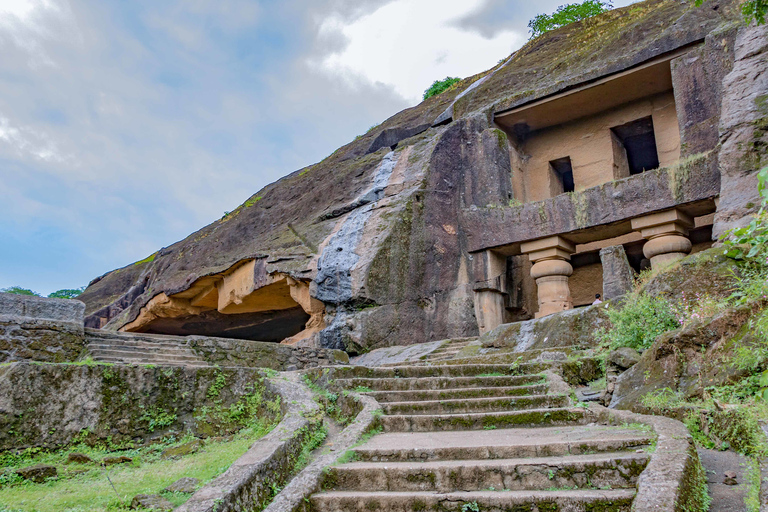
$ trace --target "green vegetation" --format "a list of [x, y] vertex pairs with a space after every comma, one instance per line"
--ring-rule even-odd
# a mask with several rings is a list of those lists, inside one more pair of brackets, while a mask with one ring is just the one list
[[[46, 297], [50, 298], [73, 299], [81, 295], [85, 288], [85, 287], [74, 289], [63, 289], [54, 291]], [[42, 295], [29, 289], [23, 288], [19, 286], [14, 286], [0, 289], [0, 292], [9, 293], [19, 295], [33, 296], [42, 297]]]
[[[270, 430], [271, 426], [260, 425], [242, 431], [229, 440], [209, 440], [199, 452], [173, 460], [161, 460], [162, 450], [193, 440], [188, 438], [136, 449], [111, 452], [101, 448], [93, 448], [83, 445], [75, 446], [70, 450], [47, 453], [32, 449], [18, 455], [7, 453], [0, 456], [0, 510], [48, 512], [73, 511], [107, 512], [128, 510], [132, 497], [139, 493], [154, 494], [160, 493], [177, 506], [185, 502], [191, 495], [182, 493], [161, 493], [164, 488], [182, 477], [198, 478], [203, 485], [223, 472], [238, 458], [247, 451], [251, 444]], [[14, 474], [17, 468], [40, 463], [56, 465], [60, 476], [41, 484], [23, 481]], [[103, 468], [96, 464], [65, 464], [70, 451], [82, 453], [97, 461], [110, 457], [126, 456], [133, 459], [131, 463]]]
[[529, 21], [528, 25], [532, 39], [547, 32], [567, 25], [571, 23], [592, 17], [612, 9], [612, 1], [605, 2], [598, 0], [586, 0], [581, 3], [574, 3], [559, 6], [555, 12], [551, 14], [539, 14]]
[[153, 262], [157, 254], [157, 252], [156, 252], [145, 258], [134, 263], [133, 265], [140, 265], [146, 263]]
[[618, 309], [610, 308], [607, 312], [612, 325], [612, 329], [600, 331], [599, 335], [611, 348], [630, 347], [637, 349], [648, 349], [659, 335], [679, 327], [680, 325], [668, 300], [660, 297], [654, 297], [636, 290], [627, 295], [623, 308]]
[[423, 99], [425, 100], [433, 96], [436, 96], [449, 89], [462, 80], [456, 77], [447, 77], [442, 80], [437, 80], [425, 91], [423, 95]]
[[[741, 7], [746, 22], [749, 23], [754, 20], [759, 26], [765, 23], [766, 14], [768, 14], [768, 0], [747, 0]], [[695, 6], [702, 6], [705, 0], [695, 0]]]
[[76, 298], [82, 294], [85, 289], [85, 287], [74, 289], [62, 289], [54, 292], [48, 295], [49, 298], [72, 299]]

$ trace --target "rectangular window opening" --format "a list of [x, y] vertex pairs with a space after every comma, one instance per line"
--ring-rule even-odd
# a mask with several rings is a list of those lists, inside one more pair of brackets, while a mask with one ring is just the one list
[[628, 169], [628, 175], [636, 175], [648, 170], [657, 169], [660, 165], [656, 143], [652, 117], [649, 116], [611, 129], [615, 136], [615, 140], [622, 146], [624, 151], [614, 151], [614, 159], [619, 154], [626, 153], [626, 162], [615, 162], [615, 167], [619, 169]]
[[566, 157], [555, 160], [549, 162], [552, 173], [554, 176], [554, 183], [553, 196], [559, 193], [573, 192], [575, 188], [572, 165], [570, 157]]

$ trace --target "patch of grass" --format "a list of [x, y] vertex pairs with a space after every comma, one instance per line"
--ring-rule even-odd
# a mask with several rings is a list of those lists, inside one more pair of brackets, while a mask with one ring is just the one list
[[641, 400], [642, 405], [656, 412], [662, 412], [671, 410], [683, 404], [682, 398], [680, 394], [668, 388], [663, 388], [644, 395]]
[[[160, 444], [138, 449], [116, 452], [80, 445], [69, 450], [50, 453], [35, 453], [16, 456], [6, 454], [0, 457], [0, 463], [3, 467], [0, 481], [6, 480], [0, 488], [0, 509], [29, 512], [51, 512], [72, 511], [104, 512], [127, 510], [131, 500], [137, 493], [156, 494], [170, 484], [183, 477], [194, 477], [205, 483], [222, 473], [238, 458], [245, 453], [253, 442], [266, 434], [270, 429], [263, 427], [256, 427], [241, 431], [230, 441], [209, 441], [199, 452], [174, 460], [160, 460], [160, 452], [172, 444]], [[59, 477], [42, 484], [18, 481], [11, 477], [17, 468], [38, 463], [53, 464], [59, 469]], [[100, 460], [106, 457], [124, 455], [134, 458], [133, 463], [109, 467], [108, 474], [117, 491], [117, 496], [110, 485], [105, 470], [94, 464], [65, 464], [69, 451], [75, 451], [86, 454], [95, 460]], [[177, 506], [186, 501], [190, 495], [179, 493], [169, 493], [164, 496]]]
[[140, 265], [146, 263], [153, 262], [157, 254], [157, 251], [146, 258], [138, 261], [133, 264], [134, 265]]
[[429, 98], [440, 94], [453, 87], [453, 86], [461, 81], [461, 79], [456, 77], [447, 77], [442, 80], [435, 80], [429, 88], [425, 91], [423, 95], [423, 99], [425, 100]]

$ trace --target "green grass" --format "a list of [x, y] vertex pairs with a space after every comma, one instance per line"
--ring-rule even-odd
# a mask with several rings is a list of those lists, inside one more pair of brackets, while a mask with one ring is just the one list
[[[4, 466], [0, 481], [0, 512], [100, 512], [128, 510], [131, 500], [137, 493], [156, 494], [170, 484], [183, 477], [194, 477], [205, 483], [222, 473], [238, 458], [245, 453], [253, 442], [268, 432], [266, 426], [243, 430], [229, 442], [210, 442], [199, 452], [174, 460], [160, 460], [160, 452], [169, 445], [156, 445], [151, 447], [119, 452], [110, 452], [79, 446], [75, 449], [47, 454], [39, 454], [32, 458], [5, 456], [0, 460]], [[96, 460], [109, 456], [126, 455], [135, 459], [131, 464], [110, 467], [109, 476], [117, 491], [117, 496], [110, 485], [104, 470], [94, 464], [65, 464], [69, 451], [79, 451]], [[20, 481], [13, 476], [16, 468], [38, 463], [54, 464], [59, 469], [59, 477], [42, 484]], [[185, 502], [191, 495], [178, 493], [170, 494], [163, 494], [176, 506]]]

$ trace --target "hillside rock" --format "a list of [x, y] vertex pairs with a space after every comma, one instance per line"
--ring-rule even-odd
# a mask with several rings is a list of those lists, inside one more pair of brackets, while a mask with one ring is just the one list
[[[758, 104], [743, 123], [737, 114], [749, 101], [757, 105], [764, 83], [758, 72], [764, 55], [760, 29], [742, 29], [736, 0], [710, 1], [703, 9], [678, 0], [649, 0], [544, 34], [489, 71], [463, 80], [447, 91], [399, 113], [316, 164], [297, 171], [262, 189], [229, 214], [148, 258], [94, 279], [80, 298], [86, 303], [86, 327], [182, 335], [197, 334], [342, 349], [355, 354], [376, 348], [479, 335], [475, 307], [473, 242], [513, 221], [504, 214], [514, 203], [511, 142], [494, 122], [494, 115], [676, 52], [688, 52], [674, 61], [673, 78], [685, 86], [677, 97], [685, 158], [693, 157], [673, 172], [644, 173], [643, 182], [654, 186], [643, 195], [620, 185], [599, 188], [607, 207], [588, 212], [590, 221], [604, 222], [617, 196], [631, 200], [640, 215], [647, 210], [650, 196], [657, 208], [667, 208], [681, 197], [710, 201], [721, 183], [716, 144], [720, 142], [731, 164], [722, 167], [723, 177], [741, 173], [738, 142], [748, 135], [755, 139]], [[566, 193], [552, 200], [546, 218], [576, 230], [584, 227], [573, 219], [581, 212]], [[546, 235], [538, 221], [541, 205], [525, 204], [528, 231], [533, 238]], [[722, 211], [736, 208], [741, 199], [723, 188]], [[704, 181], [683, 179], [692, 166], [707, 177]], [[517, 319], [531, 318], [529, 309], [512, 303]], [[478, 224], [470, 214], [479, 208], [491, 213]]]

